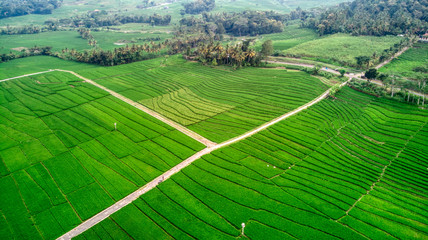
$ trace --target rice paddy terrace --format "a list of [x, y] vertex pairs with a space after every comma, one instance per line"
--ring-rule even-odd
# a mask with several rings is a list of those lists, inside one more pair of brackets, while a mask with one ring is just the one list
[[[428, 113], [413, 106], [366, 95], [344, 87], [334, 100], [326, 99], [304, 111], [244, 140], [206, 155], [138, 199], [80, 235], [75, 239], [235, 239], [239, 238], [268, 239], [423, 239], [428, 237], [427, 165]], [[68, 73], [51, 72], [0, 83], [0, 187], [0, 239], [55, 239], [206, 147], [151, 116]], [[172, 57], [166, 61], [158, 59], [109, 68], [81, 69], [78, 73], [100, 84], [152, 109], [213, 141], [222, 142], [255, 128], [316, 98], [329, 88], [323, 82], [304, 73], [272, 69], [251, 68], [232, 71], [226, 68], [203, 67]], [[242, 235], [242, 222], [246, 229]]]
[[[94, 87], [67, 73], [56, 72], [1, 83], [0, 100], [1, 104], [0, 147], [0, 175], [1, 195], [0, 199], [2, 239], [52, 239], [59, 236], [81, 222], [102, 210], [190, 156], [196, 151], [203, 149], [203, 145], [161, 122]], [[119, 123], [115, 132], [113, 123]]]
[[177, 239], [235, 239], [241, 237], [241, 223], [246, 223], [245, 236], [252, 239], [305, 239], [424, 239], [428, 236], [427, 225], [427, 177], [425, 173], [428, 156], [426, 150], [428, 136], [427, 113], [406, 105], [365, 95], [345, 87], [336, 101], [326, 100], [304, 112], [244, 141], [205, 156], [169, 180], [76, 239], [104, 239], [119, 233], [123, 238], [144, 236], [148, 238]]
[[200, 68], [197, 63], [186, 62], [182, 59], [175, 57], [168, 60], [166, 65], [160, 67], [161, 60], [148, 61], [108, 69], [104, 68], [78, 72], [83, 76], [87, 77], [106, 87], [148, 107], [157, 112], [216, 142], [221, 142], [244, 133], [261, 125], [312, 100], [328, 89], [325, 84], [313, 77], [301, 72], [288, 72], [283, 70], [271, 69], [248, 68], [233, 72], [228, 69], [219, 69], [207, 67]]

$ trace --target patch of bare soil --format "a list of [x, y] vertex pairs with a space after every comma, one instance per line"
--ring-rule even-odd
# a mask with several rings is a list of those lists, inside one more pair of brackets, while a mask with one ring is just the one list
[[55, 82], [41, 83], [41, 82], [37, 80], [36, 83], [39, 84], [43, 85], [48, 84], [62, 84], [62, 82]]
[[24, 50], [26, 51], [29, 49], [26, 47], [16, 47], [18, 48], [13, 48], [10, 50], [20, 51], [20, 52]]
[[373, 139], [367, 136], [363, 135], [362, 135], [364, 138], [368, 140], [377, 144], [382, 145], [386, 143], [384, 142], [380, 142]]

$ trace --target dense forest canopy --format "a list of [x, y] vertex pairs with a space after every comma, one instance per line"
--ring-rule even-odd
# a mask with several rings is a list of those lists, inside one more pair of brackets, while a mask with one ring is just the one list
[[356, 0], [352, 2], [339, 4], [339, 7], [331, 8], [321, 13], [317, 18], [306, 18], [305, 26], [315, 29], [322, 35], [341, 32], [348, 33], [355, 35], [372, 35], [376, 36], [404, 34], [408, 33], [413, 34], [420, 34], [427, 31], [428, 23], [428, 0]]
[[194, 29], [200, 28], [209, 34], [222, 34], [227, 33], [236, 36], [253, 36], [261, 34], [265, 34], [282, 32], [284, 27], [283, 22], [287, 19], [287, 15], [279, 14], [272, 11], [268, 12], [250, 11], [246, 11], [238, 13], [219, 13], [213, 14], [203, 13], [201, 18], [190, 17], [184, 18], [180, 21], [180, 25], [190, 27]]
[[184, 4], [183, 3], [184, 9], [184, 13], [189, 14], [199, 14], [203, 12], [208, 12], [214, 9], [215, 7], [215, 0], [197, 0], [192, 2]]
[[161, 26], [165, 26], [170, 24], [171, 20], [171, 15], [165, 15], [163, 16], [156, 13], [150, 16], [146, 15], [134, 16], [136, 15], [126, 15], [110, 14], [105, 11], [94, 11], [87, 14], [82, 15], [74, 17], [57, 20], [50, 20], [45, 22], [46, 25], [51, 26], [55, 26], [70, 27], [74, 28], [78, 27], [93, 28], [109, 26], [113, 26], [130, 23], [148, 23], [152, 25]]
[[51, 14], [53, 10], [61, 6], [63, 0], [0, 0], [0, 19], [9, 17], [25, 15], [30, 14]]

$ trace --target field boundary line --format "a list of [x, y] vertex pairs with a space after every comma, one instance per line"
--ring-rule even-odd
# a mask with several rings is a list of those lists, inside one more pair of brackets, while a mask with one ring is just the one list
[[38, 75], [51, 72], [56, 71], [54, 70], [51, 69], [51, 70], [39, 72], [28, 74], [23, 75], [15, 77], [5, 79], [1, 80], [0, 81], [0, 82], [4, 82], [16, 79], [27, 77], [35, 75]]
[[[161, 183], [202, 157], [214, 151], [245, 139], [261, 131], [262, 131], [275, 124], [299, 113], [300, 112], [316, 104], [326, 98], [329, 94], [331, 89], [329, 89], [312, 101], [294, 110], [268, 122], [240, 136], [231, 139], [220, 144], [217, 144], [206, 148], [198, 152], [166, 172], [132, 193], [96, 215], [82, 223], [73, 229], [56, 239], [59, 240], [69, 240], [79, 235], [107, 218], [124, 207], [130, 204], [144, 194], [157, 187]], [[341, 84], [340, 87], [345, 86], [352, 78], [350, 76], [349, 80]]]
[[111, 95], [136, 108], [146, 113], [168, 125], [190, 137], [195, 140], [201, 143], [207, 147], [212, 147], [218, 144], [208, 139], [189, 129], [174, 121], [165, 117], [158, 113], [148, 108], [143, 105], [128, 98], [97, 83], [94, 81], [84, 77], [72, 71], [59, 69], [51, 69], [46, 71], [28, 74], [23, 75], [6, 79], [0, 80], [0, 82], [4, 82], [16, 79], [47, 73], [55, 71], [69, 73], [81, 79], [90, 84], [107, 92]]
[[214, 146], [218, 143], [213, 142], [206, 138], [191, 130], [172, 120], [167, 118], [156, 112], [148, 108], [143, 105], [128, 98], [99, 84], [94, 81], [84, 77], [72, 71], [57, 69], [54, 71], [66, 72], [71, 74], [81, 79], [90, 84], [107, 92], [111, 95], [136, 108], [144, 112], [161, 121], [186, 135], [208, 147]]

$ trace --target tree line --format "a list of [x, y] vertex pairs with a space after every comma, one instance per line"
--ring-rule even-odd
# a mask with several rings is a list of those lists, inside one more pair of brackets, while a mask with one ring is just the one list
[[402, 40], [401, 39], [400, 43], [397, 43], [392, 46], [388, 49], [385, 49], [383, 52], [379, 53], [374, 52], [372, 55], [368, 56], [359, 56], [355, 57], [356, 61], [356, 66], [353, 67], [357, 67], [361, 69], [368, 69], [376, 64], [386, 61], [388, 59], [392, 58], [394, 55], [405, 47], [411, 45], [413, 41], [416, 41], [412, 38], [407, 38]]
[[231, 66], [235, 68], [239, 68], [245, 66], [259, 66], [265, 58], [273, 53], [273, 47], [272, 42], [273, 41], [269, 40], [263, 43], [262, 49], [259, 53], [249, 46], [253, 40], [246, 40], [241, 43], [239, 43], [233, 46], [228, 45], [224, 46], [219, 42], [214, 42], [212, 41], [207, 44], [205, 43], [200, 44], [194, 52], [187, 51], [186, 57], [192, 59], [197, 60], [202, 63], [214, 66], [221, 65], [227, 65]]
[[64, 31], [69, 29], [82, 28], [96, 28], [114, 26], [129, 23], [148, 23], [154, 26], [165, 26], [170, 24], [171, 20], [171, 15], [163, 15], [155, 14], [148, 16], [135, 16], [115, 15], [109, 14], [104, 11], [100, 12], [94, 12], [79, 16], [56, 20], [51, 20], [45, 21], [43, 26], [27, 25], [19, 27], [12, 27], [8, 25], [6, 28], [0, 29], [0, 35], [35, 34], [52, 31]]
[[6, 28], [1, 28], [0, 31], [0, 35], [9, 35], [28, 34], [37, 34], [42, 32], [55, 31], [61, 30], [54, 26], [43, 26], [27, 25], [19, 27], [12, 27], [8, 25], [7, 24]]
[[110, 14], [104, 10], [102, 11], [95, 11], [85, 14], [78, 16], [56, 20], [51, 20], [45, 21], [45, 25], [51, 26], [62, 27], [66, 27], [77, 28], [81, 27], [90, 28], [96, 28], [103, 27], [120, 25], [130, 23], [148, 23], [154, 26], [165, 26], [170, 24], [171, 20], [171, 15], [165, 15], [163, 16], [155, 13], [152, 15], [142, 15], [138, 16], [132, 15], [126, 15]]
[[339, 33], [350, 33], [354, 35], [370, 35], [377, 36], [407, 34], [418, 34], [425, 33], [428, 28], [428, 0], [397, 0], [393, 1], [385, 0], [356, 0], [352, 2], [342, 3], [337, 7], [334, 7], [317, 14], [317, 17], [306, 17], [303, 26], [315, 29], [321, 35]]
[[181, 29], [178, 31], [187, 32], [197, 31], [205, 33], [209, 35], [217, 35], [228, 34], [236, 36], [253, 36], [262, 34], [266, 34], [282, 32], [284, 28], [283, 22], [287, 19], [287, 15], [279, 14], [272, 11], [267, 12], [253, 11], [242, 11], [244, 12], [226, 13], [217, 13], [215, 14], [203, 13], [201, 18], [187, 17], [180, 20], [180, 25]]
[[192, 2], [183, 4], [184, 10], [180, 11], [182, 15], [187, 14], [199, 14], [203, 12], [208, 12], [214, 9], [215, 7], [215, 0], [197, 0]]
[[60, 7], [63, 1], [64, 0], [0, 0], [0, 19], [5, 18], [24, 15], [33, 14], [51, 14], [53, 10]]
[[[60, 52], [52, 52], [52, 47], [35, 47], [22, 51], [20, 54], [12, 52], [5, 54], [0, 54], [0, 62], [6, 62], [14, 59], [32, 56], [36, 56], [41, 55], [57, 57], [62, 59], [104, 66], [111, 66], [130, 63], [154, 58], [166, 53], [171, 54], [190, 52], [190, 49], [197, 47], [201, 44], [206, 43], [212, 40], [206, 36], [189, 36], [185, 38], [180, 38], [168, 39], [160, 43], [151, 42], [150, 44], [139, 45], [133, 44], [111, 50], [104, 50], [96, 47], [90, 50], [80, 51], [66, 48], [61, 50]], [[83, 28], [80, 32], [82, 36], [90, 39], [90, 32]]]
[[52, 47], [48, 46], [38, 47], [39, 46], [34, 46], [34, 47], [26, 49], [23, 49], [20, 54], [17, 54], [13, 52], [0, 54], [0, 63], [10, 61], [15, 59], [33, 56], [38, 56], [42, 55], [47, 56], [51, 56], [52, 52], [51, 51]]

